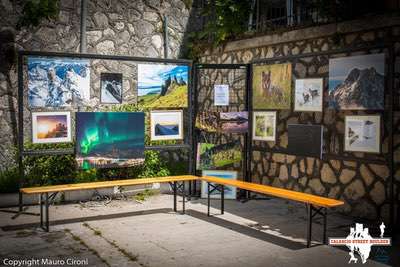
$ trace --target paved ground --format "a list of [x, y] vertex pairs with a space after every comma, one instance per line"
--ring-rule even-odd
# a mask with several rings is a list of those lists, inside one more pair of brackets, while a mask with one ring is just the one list
[[[314, 247], [305, 249], [305, 230], [306, 226], [304, 206], [277, 199], [263, 200], [254, 200], [244, 203], [236, 201], [226, 201], [226, 211], [224, 215], [219, 214], [219, 201], [213, 201], [212, 217], [206, 217], [207, 206], [205, 200], [193, 200], [187, 204], [187, 214], [182, 215], [172, 212], [172, 195], [156, 195], [141, 203], [130, 200], [113, 201], [106, 206], [84, 207], [79, 204], [59, 205], [50, 207], [52, 224], [50, 234], [36, 228], [39, 217], [23, 215], [14, 220], [11, 213], [0, 213], [0, 253], [1, 265], [10, 264], [4, 259], [37, 259], [46, 258], [53, 261], [52, 266], [61, 266], [63, 262], [72, 266], [147, 266], [151, 267], [162, 266], [252, 266], [340, 266], [348, 265], [349, 254], [346, 248], [331, 247], [319, 244], [322, 230], [321, 225], [314, 224]], [[332, 213], [329, 218], [328, 237], [342, 237], [347, 235], [350, 227], [355, 221]], [[392, 247], [391, 251], [374, 249], [371, 253], [371, 257], [366, 264], [351, 264], [362, 266], [389, 266], [381, 263], [400, 255], [400, 250], [394, 251]], [[37, 212], [38, 207], [30, 207], [28, 211]]]

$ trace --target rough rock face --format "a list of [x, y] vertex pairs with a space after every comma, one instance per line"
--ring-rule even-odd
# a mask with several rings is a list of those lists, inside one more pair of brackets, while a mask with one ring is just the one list
[[354, 68], [348, 75], [344, 82], [337, 87], [336, 87], [331, 96], [338, 107], [349, 109], [353, 108], [356, 109], [384, 109], [384, 76], [376, 71], [374, 67], [366, 69], [362, 69]]
[[[182, 0], [170, 1], [150, 1], [146, 0], [128, 1], [118, 0], [112, 1], [106, 0], [88, 1], [87, 32], [87, 52], [97, 54], [125, 55], [141, 57], [155, 57], [159, 58], [164, 57], [162, 23], [163, 14], [168, 17], [169, 46], [168, 51], [169, 58], [177, 58], [184, 53], [183, 48], [188, 32], [202, 24], [192, 22], [195, 18], [190, 14], [196, 10], [191, 5]], [[2, 135], [0, 137], [0, 171], [15, 165], [15, 148], [17, 144], [17, 72], [15, 62], [15, 52], [19, 49], [32, 51], [79, 52], [80, 40], [80, 1], [65, 0], [60, 2], [60, 14], [55, 20], [44, 20], [38, 27], [15, 29], [18, 20], [22, 9], [21, 2], [14, 2], [10, 0], [1, 0], [0, 5], [0, 76], [0, 127]], [[136, 103], [137, 97], [137, 62], [102, 60], [91, 60], [90, 94], [91, 100], [85, 107], [95, 110], [101, 110], [105, 107], [100, 100], [100, 76], [102, 72], [123, 73], [123, 103]], [[24, 112], [25, 141], [31, 140], [31, 114], [26, 106]], [[177, 151], [171, 151], [169, 155], [178, 155]], [[185, 154], [180, 160], [187, 158]]]
[[[387, 111], [382, 112], [382, 153], [377, 154], [354, 152], [343, 153], [344, 120], [346, 115], [366, 115], [372, 113], [363, 110], [342, 112], [328, 107], [333, 98], [327, 90], [330, 85], [324, 84], [324, 112], [294, 112], [290, 110], [278, 110], [276, 142], [253, 141], [251, 151], [251, 178], [253, 182], [321, 195], [343, 200], [346, 204], [336, 210], [352, 216], [372, 219], [389, 220], [389, 167], [385, 159], [388, 154], [388, 128]], [[211, 50], [201, 58], [201, 63], [219, 63], [226, 64], [247, 62], [251, 59], [269, 59], [325, 51], [331, 51], [343, 46], [333, 43], [331, 36], [326, 35], [327, 28], [322, 26], [274, 34], [227, 43], [224, 48]], [[200, 111], [220, 111], [213, 104], [213, 83], [228, 83], [233, 89], [234, 96], [231, 102], [239, 106], [237, 110], [244, 110], [246, 77], [236, 70], [202, 70], [197, 78], [199, 85], [198, 107]], [[349, 94], [356, 105], [383, 108], [383, 101], [376, 101], [383, 98], [383, 76], [372, 69], [365, 69], [361, 67], [351, 72], [335, 94]], [[287, 139], [287, 124], [324, 124], [324, 151], [326, 159], [321, 160], [305, 157], [286, 155]], [[329, 80], [329, 55], [317, 55], [286, 60], [293, 63], [293, 79], [320, 77]], [[352, 23], [343, 23], [343, 45], [347, 47], [358, 47], [372, 40], [383, 42], [387, 35], [387, 31], [379, 22], [376, 29], [355, 30]], [[395, 158], [395, 187], [400, 189], [400, 163], [399, 134], [396, 130], [394, 141], [396, 147]], [[208, 140], [231, 140], [235, 138], [227, 134], [220, 137], [201, 137]], [[355, 56], [371, 52], [361, 50], [353, 53], [342, 53], [337, 57]], [[395, 112], [393, 130], [400, 128], [400, 112]], [[395, 72], [395, 83], [400, 85], [399, 62], [397, 62]], [[392, 34], [400, 37], [400, 27], [396, 27]], [[385, 87], [386, 99], [388, 100], [389, 89]], [[395, 198], [400, 199], [400, 190], [397, 190]], [[400, 50], [396, 49], [395, 57], [399, 57]], [[308, 30], [312, 30], [314, 37], [310, 37]], [[236, 112], [236, 106], [231, 106], [231, 110]], [[400, 45], [396, 43], [395, 47], [400, 49]], [[376, 160], [381, 162], [375, 165]], [[382, 52], [377, 50], [373, 53]]]

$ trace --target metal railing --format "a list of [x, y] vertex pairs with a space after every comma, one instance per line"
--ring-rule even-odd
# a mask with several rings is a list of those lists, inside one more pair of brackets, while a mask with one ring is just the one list
[[248, 30], [263, 33], [273, 30], [277, 30], [287, 28], [294, 28], [312, 26], [327, 23], [338, 22], [388, 12], [400, 12], [400, 0], [389, 0], [377, 1], [371, 5], [358, 0], [339, 1], [331, 0], [253, 0], [255, 3], [251, 18], [248, 24]]

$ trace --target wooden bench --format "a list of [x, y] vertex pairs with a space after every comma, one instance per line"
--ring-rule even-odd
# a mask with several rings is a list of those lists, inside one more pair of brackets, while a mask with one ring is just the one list
[[327, 209], [343, 205], [343, 201], [317, 196], [310, 194], [269, 186], [241, 181], [231, 180], [208, 176], [199, 177], [191, 175], [186, 175], [182, 176], [173, 176], [157, 178], [132, 179], [85, 183], [23, 188], [19, 189], [21, 194], [40, 194], [40, 225], [45, 231], [49, 231], [49, 205], [51, 200], [54, 199], [57, 193], [62, 192], [78, 190], [85, 190], [107, 188], [118, 186], [128, 186], [158, 183], [169, 183], [173, 189], [174, 195], [174, 211], [177, 212], [177, 195], [178, 191], [182, 193], [183, 201], [182, 210], [185, 214], [185, 182], [200, 180], [207, 182], [208, 190], [208, 216], [210, 216], [210, 194], [217, 189], [221, 194], [221, 213], [224, 214], [224, 186], [233, 186], [245, 190], [295, 201], [305, 203], [307, 207], [307, 216], [308, 220], [307, 227], [307, 247], [310, 247], [313, 218], [317, 215], [323, 216], [323, 243], [326, 244], [327, 216]]
[[[59, 185], [23, 188], [20, 189], [21, 196], [24, 194], [40, 194], [40, 225], [45, 231], [49, 232], [49, 209], [50, 201], [53, 200], [58, 193], [63, 192], [81, 190], [87, 190], [105, 188], [109, 188], [119, 186], [129, 186], [159, 183], [169, 183], [173, 189], [174, 195], [174, 211], [177, 212], [177, 195], [178, 191], [182, 193], [183, 201], [182, 212], [185, 213], [185, 182], [197, 180], [198, 177], [190, 175], [186, 175], [182, 176], [174, 176], [155, 178], [131, 179], [84, 183]], [[23, 210], [21, 206], [19, 210]]]
[[323, 216], [323, 243], [326, 244], [327, 216], [327, 209], [339, 206], [345, 203], [342, 201], [338, 200], [290, 190], [264, 185], [240, 181], [207, 176], [204, 176], [199, 178], [207, 182], [208, 190], [208, 216], [210, 216], [210, 194], [215, 190], [221, 192], [221, 214], [224, 214], [224, 186], [231, 186], [258, 193], [277, 197], [295, 201], [305, 203], [307, 207], [307, 216], [308, 220], [307, 225], [307, 247], [310, 247], [311, 243], [311, 239], [313, 218], [317, 215]]

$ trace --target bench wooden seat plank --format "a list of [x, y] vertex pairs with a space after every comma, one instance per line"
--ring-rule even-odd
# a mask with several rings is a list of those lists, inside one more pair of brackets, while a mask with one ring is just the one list
[[198, 177], [190, 175], [186, 175], [182, 176], [171, 176], [155, 178], [130, 179], [95, 182], [80, 183], [74, 184], [53, 185], [47, 186], [33, 187], [25, 188], [21, 188], [20, 191], [25, 194], [38, 194], [59, 192], [79, 190], [88, 190], [93, 189], [108, 188], [118, 186], [128, 186], [158, 183], [178, 182], [191, 181], [196, 180]]
[[344, 202], [339, 200], [317, 196], [315, 195], [279, 188], [265, 185], [246, 182], [234, 180], [229, 180], [221, 178], [206, 176], [204, 176], [199, 179], [209, 182], [231, 186], [258, 193], [269, 195], [300, 202], [312, 204], [316, 206], [323, 207], [330, 207], [328, 208], [339, 206], [344, 204]]
[[108, 188], [118, 186], [130, 186], [157, 183], [169, 183], [173, 189], [174, 195], [174, 211], [176, 211], [177, 201], [176, 197], [178, 191], [182, 193], [183, 201], [182, 200], [183, 214], [185, 211], [185, 182], [200, 180], [207, 182], [208, 190], [208, 216], [210, 216], [210, 195], [215, 189], [221, 193], [221, 212], [223, 215], [224, 209], [224, 186], [233, 186], [245, 190], [295, 201], [305, 203], [307, 207], [307, 215], [308, 219], [307, 230], [307, 248], [311, 243], [312, 222], [315, 215], [321, 215], [323, 218], [323, 243], [326, 243], [327, 209], [339, 206], [345, 203], [339, 200], [323, 197], [291, 190], [253, 183], [234, 180], [228, 180], [216, 177], [208, 176], [199, 177], [192, 175], [183, 175], [181, 176], [174, 176], [151, 178], [133, 179], [93, 182], [73, 184], [56, 185], [36, 187], [24, 188], [20, 188], [20, 197], [24, 194], [40, 194], [40, 203], [41, 227], [49, 232], [49, 193], [53, 194], [50, 198], [55, 196], [59, 192]]
[[313, 219], [316, 215], [320, 215], [323, 220], [323, 243], [326, 244], [327, 236], [326, 237], [327, 225], [327, 209], [339, 206], [344, 204], [344, 202], [339, 200], [323, 197], [281, 188], [274, 187], [266, 185], [252, 183], [234, 180], [230, 180], [209, 176], [198, 177], [199, 179], [207, 182], [208, 192], [208, 208], [207, 215], [210, 216], [210, 194], [216, 190], [220, 192], [221, 196], [221, 214], [224, 214], [224, 193], [225, 191], [224, 186], [232, 186], [249, 191], [274, 196], [299, 202], [305, 203], [307, 208], [307, 243], [307, 247], [311, 247], [311, 240]]
[[40, 226], [48, 233], [50, 224], [49, 221], [49, 209], [50, 201], [60, 192], [106, 188], [118, 186], [129, 186], [159, 183], [169, 183], [173, 189], [174, 199], [174, 211], [177, 212], [177, 195], [178, 191], [181, 192], [183, 200], [182, 203], [182, 212], [185, 213], [185, 182], [196, 180], [199, 178], [192, 175], [184, 175], [180, 176], [172, 176], [152, 178], [131, 179], [107, 181], [72, 184], [55, 185], [25, 188], [20, 188], [20, 211], [22, 211], [23, 201], [23, 194], [40, 194]]

